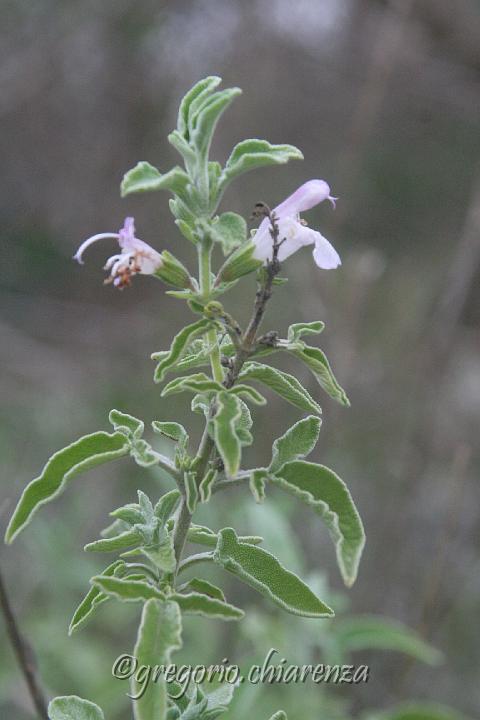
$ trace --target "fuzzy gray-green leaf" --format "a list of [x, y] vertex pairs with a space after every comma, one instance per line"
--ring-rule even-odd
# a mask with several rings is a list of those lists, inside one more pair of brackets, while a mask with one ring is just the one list
[[83, 699], [77, 696], [72, 695], [70, 696], [59, 696], [55, 698], [49, 703], [48, 710], [48, 716], [50, 720], [104, 720], [104, 714], [100, 707], [94, 703]]
[[25, 488], [8, 526], [5, 537], [6, 543], [11, 543], [20, 531], [28, 524], [39, 507], [57, 497], [65, 488], [68, 482], [75, 476], [91, 468], [126, 455], [129, 451], [129, 444], [124, 434], [117, 432], [111, 434], [101, 431], [83, 437], [70, 445], [54, 454], [48, 461], [39, 477], [34, 480]]
[[271, 480], [278, 486], [310, 505], [322, 518], [327, 526], [335, 546], [339, 568], [346, 585], [351, 586], [356, 578], [358, 567], [365, 542], [365, 536], [361, 519], [346, 484], [331, 470], [324, 466], [304, 461], [293, 461], [284, 465]]
[[[181, 617], [179, 608], [177, 604], [169, 601], [163, 602], [155, 600], [149, 600], [143, 607], [142, 618], [133, 655], [138, 659], [139, 666], [153, 667], [158, 665], [169, 666], [172, 652], [181, 648], [182, 644], [181, 635]], [[147, 689], [143, 692], [143, 686], [134, 675], [131, 684], [131, 696], [138, 698], [133, 702], [134, 716], [135, 720], [164, 720], [167, 712], [167, 689], [164, 677], [162, 673], [156, 680], [148, 684]]]
[[234, 574], [247, 584], [251, 586], [285, 610], [293, 614], [309, 617], [330, 617], [334, 615], [333, 611], [315, 595], [311, 589], [296, 575], [285, 568], [273, 555], [261, 548], [240, 542], [234, 530], [229, 527], [219, 532], [219, 540], [214, 556], [214, 560], [225, 569]]
[[294, 425], [282, 436], [274, 441], [272, 449], [272, 459], [268, 469], [272, 473], [277, 472], [285, 463], [305, 457], [313, 450], [318, 439], [321, 425], [321, 419], [315, 416], [310, 416], [299, 421]]
[[[162, 381], [169, 369], [173, 367], [181, 358], [190, 343], [197, 337], [205, 333], [212, 323], [206, 319], [201, 319], [189, 325], [188, 325], [179, 332], [173, 340], [169, 351], [160, 353], [161, 358], [156, 368], [154, 376], [154, 380], [158, 383]], [[155, 352], [151, 357], [156, 358]]]
[[255, 362], [250, 362], [245, 365], [243, 370], [239, 376], [239, 380], [257, 380], [268, 387], [287, 401], [299, 408], [305, 411], [321, 414], [321, 408], [302, 385], [293, 375], [267, 365]]

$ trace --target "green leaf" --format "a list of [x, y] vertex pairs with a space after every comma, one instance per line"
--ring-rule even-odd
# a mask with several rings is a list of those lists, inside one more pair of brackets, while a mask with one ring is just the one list
[[235, 476], [239, 469], [241, 458], [241, 443], [237, 434], [237, 426], [242, 414], [242, 412], [238, 398], [230, 393], [224, 391], [218, 393], [216, 402], [217, 406], [217, 410], [213, 420], [214, 440], [218, 451], [223, 461], [227, 475], [231, 477]]
[[[181, 617], [178, 605], [173, 602], [159, 602], [155, 600], [149, 600], [144, 606], [136, 643], [133, 655], [137, 658], [139, 665], [152, 668], [156, 666], [170, 666], [172, 652], [181, 648], [182, 644], [181, 635]], [[146, 691], [135, 675], [132, 677], [131, 696], [138, 699], [134, 700], [133, 704], [135, 720], [164, 720], [167, 712], [167, 690], [164, 676], [162, 672], [155, 682], [149, 682]]]
[[194, 115], [192, 125], [194, 125], [190, 132], [192, 141], [202, 155], [207, 156], [215, 128], [222, 114], [232, 102], [242, 91], [238, 88], [230, 88], [212, 94], [197, 111]]
[[154, 191], [161, 190], [167, 190], [181, 197], [185, 195], [189, 180], [188, 176], [178, 165], [168, 172], [163, 174], [156, 168], [147, 162], [141, 161], [132, 169], [125, 174], [121, 183], [121, 196], [124, 197], [133, 193]]
[[261, 504], [265, 499], [265, 481], [269, 474], [264, 469], [259, 469], [253, 471], [250, 477], [249, 484], [250, 489], [253, 495], [256, 502]]
[[[129, 503], [110, 512], [110, 516], [130, 525], [133, 525], [137, 523], [142, 523], [144, 519], [143, 514], [138, 503]], [[102, 537], [114, 537], [120, 533], [115, 532], [111, 534], [104, 531], [101, 532]], [[110, 527], [113, 529], [114, 525], [113, 523]], [[124, 529], [123, 525], [118, 527], [120, 528]]]
[[209, 76], [196, 83], [185, 95], [180, 103], [177, 123], [178, 131], [183, 135], [188, 134], [189, 119], [191, 112], [191, 105], [199, 96], [204, 97], [215, 89], [221, 82], [221, 78], [216, 76]]
[[229, 528], [220, 531], [218, 543], [214, 556], [214, 560], [225, 569], [237, 576], [244, 582], [257, 590], [263, 595], [288, 612], [307, 617], [330, 617], [334, 615], [333, 611], [317, 597], [307, 585], [296, 575], [288, 570], [272, 555], [261, 548], [240, 542], [234, 530]]
[[199, 495], [195, 472], [184, 472], [184, 480], [186, 500], [187, 507], [190, 513], [193, 514], [196, 508], [198, 500]]
[[130, 415], [114, 409], [109, 412], [109, 421], [113, 426], [115, 431], [121, 432], [127, 436], [138, 440], [143, 434], [144, 428], [144, 423], [140, 420]]
[[185, 449], [189, 440], [189, 435], [183, 426], [176, 422], [166, 422], [152, 421], [152, 427], [155, 432], [161, 434], [178, 443], [181, 449]]
[[236, 248], [246, 242], [247, 236], [247, 224], [243, 217], [233, 212], [225, 212], [219, 216], [217, 220], [212, 223], [210, 231], [211, 237], [214, 242], [221, 243], [224, 255], [228, 255]]
[[195, 577], [186, 582], [182, 587], [188, 591], [189, 590], [209, 596], [218, 600], [225, 601], [225, 597], [223, 591], [219, 588], [206, 580]]
[[[211, 325], [211, 321], [206, 319], [201, 319], [183, 328], [175, 337], [167, 354], [161, 353], [162, 357], [155, 370], [154, 379], [156, 383], [161, 382], [170, 368], [181, 359], [182, 355], [193, 339], [205, 333]], [[156, 359], [156, 354], [152, 354], [152, 358]]]
[[142, 553], [151, 560], [151, 562], [163, 572], [170, 573], [174, 571], [176, 566], [176, 561], [173, 543], [173, 538], [171, 533], [164, 533], [159, 542], [146, 546], [142, 548]]
[[84, 551], [97, 552], [112, 552], [136, 545], [140, 544], [143, 540], [142, 534], [137, 529], [130, 529], [116, 536], [108, 538], [104, 538], [91, 542], [84, 546]]
[[200, 482], [198, 490], [199, 490], [199, 496], [200, 502], [205, 503], [209, 501], [211, 496], [212, 490], [219, 472], [215, 468], [210, 468], [204, 475], [204, 476]]
[[307, 346], [302, 349], [290, 349], [290, 352], [307, 365], [322, 388], [334, 399], [344, 406], [350, 405], [347, 395], [336, 379], [332, 371], [325, 354], [318, 348]]
[[213, 380], [204, 373], [197, 373], [189, 376], [183, 376], [170, 381], [163, 389], [161, 395], [164, 397], [186, 391], [197, 393], [201, 393], [220, 392], [224, 391], [223, 385]]
[[134, 459], [136, 463], [142, 467], [150, 467], [158, 463], [159, 459], [158, 455], [146, 441], [141, 439], [135, 441], [131, 449], [131, 455]]
[[48, 710], [48, 717], [52, 720], [104, 720], [104, 714], [100, 707], [94, 703], [83, 699], [77, 696], [60, 696], [55, 698], [49, 703]]
[[275, 473], [286, 463], [307, 456], [314, 448], [318, 439], [321, 425], [321, 419], [315, 416], [310, 416], [299, 421], [294, 425], [282, 436], [274, 441], [272, 449], [272, 459], [268, 469], [270, 473]]
[[267, 401], [258, 391], [251, 387], [247, 385], [239, 383], [237, 384], [229, 390], [230, 393], [235, 395], [244, 397], [252, 402], [257, 405], [265, 405]]
[[321, 321], [315, 321], [309, 322], [296, 323], [289, 326], [287, 338], [290, 343], [293, 343], [299, 341], [303, 335], [312, 334], [319, 334], [324, 330], [325, 324]]
[[92, 578], [91, 583], [96, 586], [107, 595], [113, 596], [122, 601], [146, 601], [150, 599], [165, 599], [165, 595], [154, 586], [143, 580], [137, 580], [117, 578], [109, 576], [100, 575]]
[[[109, 599], [97, 586], [92, 586], [87, 594], [75, 611], [69, 626], [69, 636], [75, 631], [92, 615], [99, 605]], [[108, 577], [113, 575], [120, 571], [125, 569], [125, 564], [123, 560], [117, 560], [111, 564], [103, 571], [102, 575]]]
[[244, 612], [240, 609], [224, 601], [200, 593], [193, 592], [186, 594], [176, 593], [170, 596], [172, 600], [178, 603], [183, 613], [188, 614], [195, 614], [207, 617], [225, 620], [238, 620], [244, 618]]
[[324, 466], [304, 461], [294, 461], [286, 464], [271, 478], [278, 486], [294, 495], [312, 507], [322, 518], [327, 526], [336, 549], [337, 561], [345, 584], [350, 587], [355, 581], [359, 563], [365, 542], [365, 536], [361, 520], [347, 486], [333, 471]]
[[220, 184], [224, 187], [232, 180], [245, 172], [264, 166], [278, 164], [283, 164], [293, 159], [303, 159], [303, 155], [300, 150], [291, 145], [273, 145], [266, 141], [255, 139], [249, 139], [238, 143], [234, 148], [227, 162], [221, 178]]
[[341, 649], [346, 652], [372, 649], [402, 652], [422, 662], [432, 665], [438, 665], [442, 659], [442, 654], [419, 637], [417, 633], [400, 623], [395, 622], [387, 618], [376, 616], [357, 616], [337, 621], [333, 627], [333, 634]]
[[273, 716], [271, 716], [270, 720], [288, 720], [286, 713], [280, 710], [281, 711], [277, 711]]
[[[216, 547], [218, 542], [218, 534], [206, 527], [198, 525], [191, 525], [188, 532], [187, 537], [188, 541], [194, 543], [209, 547]], [[256, 545], [262, 543], [263, 538], [259, 536], [239, 536], [238, 539], [241, 543]]]
[[170, 491], [161, 497], [155, 506], [154, 510], [154, 514], [159, 520], [161, 526], [165, 525], [168, 519], [174, 511], [180, 498], [180, 492], [175, 489]]
[[25, 488], [8, 526], [5, 537], [6, 543], [11, 543], [18, 534], [30, 521], [40, 506], [52, 500], [63, 492], [67, 484], [73, 477], [94, 467], [125, 455], [129, 452], [129, 444], [122, 433], [115, 433], [111, 434], [101, 431], [83, 437], [70, 445], [54, 454], [48, 461], [39, 477], [35, 479]]
[[251, 362], [246, 364], [239, 376], [239, 380], [256, 380], [264, 384], [287, 401], [299, 408], [308, 412], [313, 412], [317, 414], [321, 414], [321, 408], [294, 376], [270, 366], [255, 362]]

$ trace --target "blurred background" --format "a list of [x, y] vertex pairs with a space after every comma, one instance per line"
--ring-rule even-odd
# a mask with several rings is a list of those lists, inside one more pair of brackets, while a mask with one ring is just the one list
[[[202, 511], [199, 518], [217, 528], [233, 523], [244, 533], [261, 524], [266, 541], [292, 569], [306, 572], [339, 611], [383, 615], [407, 624], [444, 653], [444, 663], [432, 668], [401, 654], [366, 650], [352, 654], [352, 663], [371, 665], [369, 684], [327, 690], [314, 686], [243, 688], [235, 707], [236, 720], [266, 716], [283, 705], [294, 718], [345, 718], [414, 698], [448, 704], [470, 718], [480, 715], [480, 599], [478, 445], [480, 410], [480, 87], [480, 6], [475, 0], [224, 0], [132, 1], [3, 0], [0, 11], [0, 226], [2, 257], [0, 345], [2, 403], [0, 517], [2, 534], [21, 490], [39, 472], [49, 454], [83, 434], [108, 427], [107, 413], [113, 406], [149, 421], [179, 419], [189, 423], [195, 439], [201, 431], [201, 418], [189, 414], [187, 397], [160, 399], [149, 354], [165, 347], [190, 314], [182, 302], [165, 296], [157, 280], [139, 277], [124, 293], [102, 285], [101, 265], [114, 248], [107, 243], [90, 251], [82, 269], [70, 259], [81, 240], [97, 232], [118, 230], [127, 214], [135, 215], [138, 235], [158, 249], [168, 248], [193, 268], [194, 254], [175, 228], [165, 193], [119, 199], [122, 173], [144, 158], [165, 171], [179, 160], [165, 138], [174, 126], [179, 99], [195, 80], [209, 74], [221, 74], [226, 85], [240, 85], [245, 93], [221, 121], [211, 156], [224, 162], [235, 142], [251, 136], [299, 146], [306, 161], [246, 174], [228, 192], [221, 206], [248, 217], [259, 199], [273, 206], [308, 178], [326, 178], [340, 199], [335, 212], [325, 203], [307, 217], [334, 243], [344, 263], [336, 273], [317, 270], [308, 249], [292, 257], [285, 268], [290, 283], [276, 290], [264, 327], [284, 332], [290, 322], [322, 319], [328, 324], [319, 341], [351, 399], [352, 409], [342, 409], [323, 396], [324, 423], [314, 459], [333, 467], [348, 483], [365, 522], [367, 543], [358, 581], [347, 594], [342, 587], [330, 541], [312, 512], [273, 491], [265, 506], [255, 507], [246, 490], [216, 497], [215, 510]], [[12, 548], [0, 548], [0, 564], [19, 618], [37, 653], [43, 681], [50, 694], [75, 693], [100, 703], [111, 720], [130, 719], [125, 687], [109, 675], [114, 658], [132, 647], [139, 608], [113, 604], [77, 635], [67, 638], [67, 625], [93, 574], [106, 564], [104, 557], [84, 555], [83, 544], [96, 538], [112, 508], [133, 499], [139, 484], [154, 498], [170, 486], [161, 476], [123, 461], [82, 476], [59, 501], [46, 508]], [[228, 659], [245, 667], [275, 646], [289, 663], [336, 662], [328, 653], [328, 626], [285, 616], [235, 582], [228, 582], [227, 592], [253, 611], [244, 625], [220, 627], [209, 620], [187, 624], [182, 658], [207, 663]], [[271, 442], [300, 416], [271, 395], [269, 405], [256, 411], [257, 444], [247, 452], [247, 465], [266, 462]], [[0, 671], [0, 716], [31, 718], [29, 700], [0, 621], [3, 656]], [[230, 295], [227, 305], [244, 322], [251, 308], [255, 283], [249, 278]], [[320, 396], [313, 378], [301, 375], [311, 393]]]

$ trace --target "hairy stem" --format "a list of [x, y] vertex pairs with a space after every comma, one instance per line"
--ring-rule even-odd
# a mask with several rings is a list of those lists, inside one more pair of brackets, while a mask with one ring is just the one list
[[48, 720], [47, 705], [47, 701], [41, 688], [39, 679], [37, 673], [35, 661], [32, 649], [21, 632], [11, 606], [1, 574], [0, 575], [0, 606], [5, 619], [6, 629], [20, 668], [25, 680], [31, 699], [40, 720]]

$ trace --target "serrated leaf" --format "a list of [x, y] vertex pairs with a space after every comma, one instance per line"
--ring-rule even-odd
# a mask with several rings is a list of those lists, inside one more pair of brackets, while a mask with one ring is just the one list
[[246, 242], [247, 236], [247, 224], [243, 217], [233, 212], [225, 212], [219, 216], [217, 220], [211, 224], [210, 235], [213, 241], [221, 244], [224, 255], [228, 255], [236, 248]]
[[312, 590], [296, 575], [285, 568], [273, 555], [261, 548], [240, 542], [234, 530], [229, 528], [220, 531], [218, 544], [214, 554], [214, 560], [221, 566], [274, 602], [278, 606], [293, 614], [308, 617], [330, 617], [334, 615], [333, 611], [314, 594]]
[[142, 533], [135, 529], [130, 529], [116, 536], [108, 538], [103, 538], [99, 540], [91, 542], [84, 546], [84, 550], [88, 552], [110, 552], [124, 549], [141, 543], [143, 539]]
[[324, 466], [304, 461], [294, 461], [286, 464], [271, 479], [278, 486], [310, 505], [324, 521], [328, 528], [336, 549], [337, 561], [345, 584], [350, 587], [356, 578], [359, 563], [365, 542], [365, 536], [361, 519], [346, 485], [333, 471]]
[[183, 613], [201, 615], [207, 617], [225, 620], [238, 620], [244, 618], [244, 612], [240, 609], [224, 601], [200, 593], [193, 592], [186, 594], [174, 593], [170, 598], [178, 603]]
[[140, 420], [126, 413], [124, 413], [115, 409], [112, 409], [109, 414], [109, 420], [116, 431], [123, 432], [127, 437], [131, 437], [138, 439], [142, 436], [144, 429], [144, 423]]
[[245, 365], [239, 376], [239, 380], [257, 380], [268, 387], [281, 397], [295, 406], [305, 411], [321, 414], [321, 408], [300, 383], [293, 375], [267, 365], [255, 362], [250, 362]]
[[[162, 352], [162, 357], [155, 370], [154, 379], [157, 383], [161, 382], [170, 368], [181, 359], [182, 355], [190, 343], [197, 337], [205, 333], [211, 325], [211, 321], [206, 319], [201, 319], [183, 328], [175, 337], [172, 342], [170, 349], [165, 356]], [[155, 358], [155, 353], [151, 356]]]
[[166, 595], [152, 585], [143, 580], [137, 580], [118, 578], [100, 575], [92, 578], [91, 583], [100, 588], [101, 591], [118, 599], [123, 601], [130, 602], [146, 601], [152, 599], [164, 600]]
[[268, 469], [272, 473], [277, 472], [285, 463], [302, 458], [308, 455], [314, 448], [318, 439], [321, 425], [321, 419], [315, 416], [310, 416], [299, 421], [294, 425], [282, 436], [274, 441], [272, 449], [272, 459]]
[[300, 340], [303, 335], [312, 334], [319, 334], [324, 330], [325, 324], [321, 321], [315, 321], [309, 322], [296, 323], [289, 326], [287, 337], [288, 341], [292, 343]]
[[60, 696], [55, 698], [49, 703], [48, 710], [48, 716], [50, 720], [104, 720], [104, 714], [100, 707], [94, 703], [83, 699], [74, 695], [69, 696]]
[[217, 406], [217, 410], [213, 420], [213, 431], [215, 444], [224, 464], [227, 475], [231, 477], [235, 476], [239, 469], [241, 458], [241, 443], [237, 434], [237, 425], [241, 417], [242, 412], [238, 398], [230, 393], [224, 391], [218, 393], [216, 401]]
[[[142, 618], [133, 655], [137, 658], [139, 665], [149, 667], [162, 666], [166, 667], [170, 665], [172, 652], [181, 648], [182, 644], [181, 635], [181, 617], [178, 605], [173, 602], [161, 602], [154, 600], [149, 600], [143, 607]], [[167, 710], [167, 690], [164, 676], [162, 672], [155, 682], [149, 682], [146, 691], [134, 673], [131, 683], [131, 695], [136, 699], [133, 703], [135, 720], [164, 720]]]
[[48, 461], [39, 477], [30, 482], [23, 492], [8, 526], [5, 537], [6, 543], [11, 543], [18, 534], [31, 520], [33, 516], [42, 505], [52, 500], [63, 492], [68, 482], [77, 475], [96, 466], [126, 455], [129, 451], [129, 443], [122, 433], [108, 433], [101, 431], [83, 437], [65, 448], [55, 453]]
[[189, 180], [188, 176], [180, 167], [176, 166], [167, 173], [163, 174], [148, 162], [142, 161], [125, 174], [121, 183], [121, 196], [124, 197], [132, 193], [147, 192], [161, 190], [167, 190], [181, 197], [185, 195]]
[[236, 145], [228, 159], [220, 181], [222, 188], [226, 186], [232, 180], [245, 172], [264, 166], [278, 164], [283, 164], [293, 159], [303, 159], [303, 155], [299, 149], [291, 145], [273, 145], [264, 140], [252, 139], [241, 141]]
[[[75, 631], [94, 613], [98, 606], [109, 599], [97, 586], [92, 586], [89, 591], [75, 611], [69, 626], [69, 636]], [[120, 569], [125, 569], [125, 564], [123, 560], [117, 560], [111, 564], [103, 571], [102, 575], [107, 577], [116, 574]]]
[[216, 586], [206, 580], [195, 577], [184, 584], [183, 589], [189, 590], [209, 596], [218, 600], [225, 601], [225, 596], [222, 590]]
[[335, 640], [343, 651], [348, 652], [374, 649], [401, 652], [430, 665], [438, 665], [442, 659], [442, 654], [426, 642], [409, 628], [402, 624], [383, 617], [366, 615], [350, 617], [336, 622], [333, 628]]
[[344, 406], [350, 405], [347, 395], [336, 379], [332, 371], [325, 354], [318, 348], [307, 346], [302, 349], [290, 349], [290, 352], [307, 365], [322, 388], [334, 399]]

